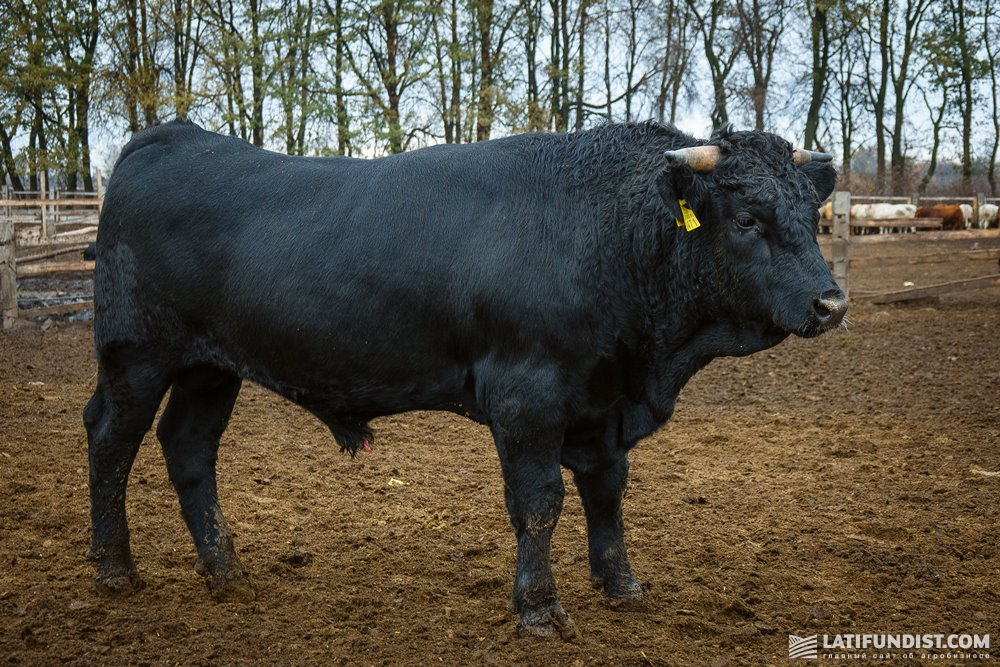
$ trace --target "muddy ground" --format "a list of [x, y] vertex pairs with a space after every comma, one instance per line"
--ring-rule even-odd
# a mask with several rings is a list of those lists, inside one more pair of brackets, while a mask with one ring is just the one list
[[[684, 389], [673, 422], [635, 449], [625, 510], [628, 542], [637, 574], [651, 589], [644, 611], [610, 610], [590, 587], [582, 511], [571, 485], [554, 541], [554, 567], [563, 603], [581, 629], [573, 644], [519, 639], [508, 606], [515, 545], [503, 506], [499, 467], [486, 429], [448, 414], [414, 413], [378, 420], [376, 450], [355, 460], [339, 453], [323, 426], [301, 410], [254, 386], [246, 385], [221, 445], [220, 496], [259, 595], [253, 603], [214, 603], [192, 568], [195, 555], [153, 435], [148, 435], [131, 476], [128, 501], [134, 551], [146, 588], [129, 599], [105, 599], [95, 593], [84, 554], [89, 540], [86, 446], [80, 414], [96, 380], [90, 323], [30, 323], [0, 334], [0, 664], [158, 665], [359, 664], [741, 665], [786, 663], [788, 634], [989, 632], [1000, 642], [1000, 287], [897, 306], [852, 305], [850, 329], [815, 340], [793, 340], [747, 359], [718, 359]], [[854, 271], [855, 289], [889, 289], [997, 272], [994, 260]], [[855, 254], [907, 254], [973, 247], [966, 242], [858, 245]]]

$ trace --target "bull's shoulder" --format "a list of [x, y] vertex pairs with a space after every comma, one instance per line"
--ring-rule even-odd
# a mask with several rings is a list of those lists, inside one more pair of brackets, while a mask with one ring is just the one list
[[207, 147], [220, 146], [238, 147], [252, 149], [251, 145], [237, 138], [220, 135], [206, 130], [191, 121], [177, 119], [169, 122], [148, 127], [137, 132], [122, 150], [117, 160], [116, 167], [131, 157], [146, 150], [158, 148], [164, 150], [183, 145], [189, 146], [203, 144]]

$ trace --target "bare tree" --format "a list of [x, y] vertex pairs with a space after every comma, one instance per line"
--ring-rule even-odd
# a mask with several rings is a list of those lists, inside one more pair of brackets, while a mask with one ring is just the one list
[[423, 128], [404, 128], [402, 102], [409, 89], [426, 77], [427, 70], [422, 61], [423, 48], [430, 34], [422, 4], [417, 0], [381, 0], [376, 6], [358, 5], [356, 9], [357, 22], [355, 30], [359, 44], [355, 48], [344, 51], [353, 72], [361, 84], [372, 107], [379, 116], [380, 126], [376, 128], [376, 134], [385, 139], [389, 151], [395, 153], [402, 152], [413, 136]]
[[861, 7], [844, 3], [830, 19], [833, 23], [834, 29], [830, 31], [830, 47], [835, 60], [832, 72], [837, 92], [834, 96], [838, 101], [837, 108], [842, 156], [841, 179], [850, 187], [852, 171], [852, 163], [855, 151], [856, 115], [862, 111], [863, 87], [867, 81], [867, 77], [859, 81], [856, 71], [859, 59], [868, 58], [862, 43], [868, 39], [865, 33], [859, 29], [864, 20], [864, 13]]
[[[864, 61], [864, 83], [875, 125], [876, 155], [876, 185], [880, 193], [885, 191], [887, 181], [886, 144], [886, 129], [885, 122], [889, 75], [891, 67], [890, 42], [891, 38], [890, 27], [892, 5], [891, 0], [883, 0], [876, 6], [877, 12], [866, 14], [866, 29], [871, 38], [862, 42]], [[878, 48], [877, 60], [873, 51]]]
[[[444, 0], [436, 0], [432, 24], [432, 30], [435, 59], [435, 76], [437, 85], [438, 109], [442, 124], [446, 143], [460, 143], [462, 138], [461, 121], [462, 72], [467, 60], [464, 47], [459, 40], [459, 13], [457, 0], [449, 0], [446, 6]], [[447, 38], [443, 36], [441, 28], [442, 24], [447, 28]]]
[[474, 14], [479, 57], [478, 62], [479, 67], [478, 88], [476, 92], [477, 108], [476, 141], [482, 141], [490, 138], [498, 97], [497, 84], [497, 71], [509, 32], [516, 17], [518, 6], [503, 7], [498, 13], [494, 0], [474, 0]]
[[548, 127], [549, 123], [548, 115], [542, 97], [537, 57], [540, 41], [543, 22], [543, 13], [542, 0], [522, 0], [519, 29], [524, 56], [526, 87], [525, 93], [526, 99], [526, 129], [530, 131], [537, 131]]
[[316, 82], [313, 60], [313, 48], [325, 43], [328, 35], [328, 30], [316, 30], [314, 26], [314, 0], [294, 0], [283, 4], [278, 13], [274, 46], [277, 85], [271, 88], [281, 107], [281, 122], [276, 131], [284, 137], [286, 153], [302, 155], [306, 152], [307, 128], [313, 119], [313, 114], [326, 107], [322, 97], [311, 94]]
[[743, 51], [747, 60], [751, 74], [750, 97], [754, 112], [756, 130], [761, 131], [765, 130], [765, 114], [767, 107], [767, 96], [772, 76], [774, 59], [784, 32], [786, 14], [790, 8], [787, 0], [739, 0], [736, 5], [739, 17]]
[[914, 82], [910, 75], [912, 62], [924, 15], [930, 4], [930, 0], [905, 0], [902, 10], [901, 29], [898, 21], [892, 22], [890, 30], [890, 71], [894, 96], [894, 104], [891, 159], [892, 183], [892, 193], [898, 195], [903, 193], [905, 189], [904, 122], [908, 97]]
[[1000, 68], [1000, 41], [992, 28], [1000, 23], [1000, 14], [990, 0], [985, 0], [983, 16], [983, 28], [984, 44], [990, 82], [990, 94], [992, 105], [992, 113], [993, 135], [988, 166], [988, 181], [990, 185], [992, 195], [997, 196], [998, 192], [997, 172], [996, 168], [998, 152], [1000, 145], [1000, 105], [998, 105], [998, 70]]
[[187, 118], [193, 101], [194, 78], [201, 50], [201, 34], [203, 26], [203, 18], [201, 4], [196, 5], [194, 0], [174, 0], [171, 17], [174, 91], [174, 107], [178, 117]]
[[[964, 193], [969, 194], [973, 192], [972, 180], [973, 170], [971, 145], [974, 102], [973, 86], [976, 79], [982, 76], [984, 69], [976, 59], [973, 44], [976, 39], [969, 17], [969, 12], [966, 0], [949, 0], [947, 4], [951, 28], [957, 53], [956, 69], [960, 79], [957, 101], [962, 124], [960, 133], [962, 145], [961, 164], [961, 188]], [[995, 25], [992, 30], [998, 30]]]
[[713, 130], [717, 131], [729, 123], [727, 98], [729, 93], [729, 78], [742, 47], [742, 39], [735, 16], [735, 10], [728, 0], [708, 0], [705, 6], [698, 0], [686, 0], [692, 15], [694, 24], [702, 39], [705, 57], [709, 69], [713, 94], [713, 105], [711, 115]]
[[692, 51], [688, 47], [691, 16], [686, 3], [679, 0], [666, 0], [662, 9], [662, 22], [655, 24], [664, 37], [660, 47], [659, 84], [656, 102], [657, 117], [660, 123], [668, 122], [672, 124], [676, 122], [677, 110], [684, 84], [690, 74], [689, 67]]
[[921, 57], [925, 64], [922, 77], [927, 83], [920, 87], [920, 92], [932, 126], [932, 143], [927, 167], [917, 189], [921, 193], [925, 192], [937, 169], [942, 127], [944, 123], [946, 111], [952, 103], [951, 94], [953, 87], [952, 74], [955, 66], [953, 36], [949, 31], [934, 30], [925, 32], [918, 41]]
[[812, 69], [810, 75], [810, 100], [807, 112], [804, 133], [803, 146], [807, 149], [819, 148], [818, 136], [821, 111], [829, 88], [831, 40], [828, 21], [828, 10], [832, 0], [806, 0], [806, 8], [810, 24], [810, 37]]

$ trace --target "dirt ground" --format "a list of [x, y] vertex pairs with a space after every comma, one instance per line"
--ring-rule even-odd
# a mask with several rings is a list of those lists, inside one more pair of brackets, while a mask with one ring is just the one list
[[[562, 601], [581, 631], [574, 643], [518, 639], [508, 604], [515, 554], [496, 456], [486, 429], [448, 414], [412, 413], [376, 422], [376, 450], [352, 460], [338, 452], [324, 426], [299, 409], [255, 386], [245, 386], [222, 444], [219, 463], [221, 500], [259, 594], [253, 603], [214, 603], [192, 568], [195, 556], [153, 434], [148, 435], [132, 473], [128, 498], [133, 548], [146, 588], [131, 598], [109, 599], [96, 595], [84, 555], [89, 539], [86, 443], [80, 414], [96, 380], [90, 323], [28, 323], [0, 335], [0, 664], [221, 665], [296, 664], [707, 665], [786, 664], [788, 634], [878, 633], [990, 633], [995, 646], [1000, 633], [1000, 287], [897, 306], [852, 305], [850, 328], [812, 341], [795, 339], [749, 358], [716, 360], [683, 390], [674, 421], [635, 449], [625, 511], [627, 540], [637, 574], [651, 589], [644, 610], [610, 610], [589, 584], [583, 514], [568, 477], [566, 506], [554, 540], [554, 566]], [[996, 272], [996, 260], [853, 271], [855, 289], [892, 289]], [[855, 254], [907, 254], [973, 247], [966, 242], [857, 245]]]

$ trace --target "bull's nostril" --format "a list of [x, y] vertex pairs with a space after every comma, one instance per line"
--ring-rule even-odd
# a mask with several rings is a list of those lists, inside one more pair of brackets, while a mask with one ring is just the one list
[[847, 299], [840, 290], [831, 290], [824, 293], [814, 300], [814, 312], [815, 316], [821, 325], [832, 328], [841, 322], [847, 309]]

